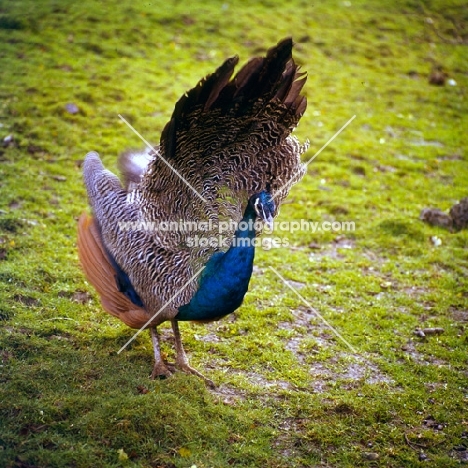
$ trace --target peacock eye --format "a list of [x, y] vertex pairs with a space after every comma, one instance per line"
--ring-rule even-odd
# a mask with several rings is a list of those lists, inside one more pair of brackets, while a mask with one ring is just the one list
[[260, 215], [263, 210], [262, 211], [262, 206], [261, 202], [259, 198], [256, 198], [254, 202], [254, 208], [258, 216], [259, 215]]

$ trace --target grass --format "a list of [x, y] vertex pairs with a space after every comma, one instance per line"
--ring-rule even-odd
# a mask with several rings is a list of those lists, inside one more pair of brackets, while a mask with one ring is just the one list
[[[387, 4], [372, 0], [335, 1], [189, 2], [118, 2], [20, 0], [0, 2], [0, 137], [13, 136], [13, 142], [0, 148], [0, 380], [0, 467], [256, 467], [457, 466], [467, 459], [467, 419], [467, 232], [451, 233], [418, 221], [420, 209], [431, 206], [446, 210], [467, 194], [467, 14], [463, 1], [398, 1]], [[279, 220], [355, 221], [354, 232], [302, 231], [284, 235], [289, 246], [257, 252], [255, 273], [245, 303], [233, 316], [211, 325], [181, 325], [191, 363], [220, 385], [216, 391], [208, 390], [198, 378], [179, 373], [167, 381], [149, 381], [152, 357], [150, 336], [140, 335], [122, 355], [115, 353], [134, 333], [101, 310], [97, 296], [81, 274], [76, 253], [76, 219], [87, 206], [80, 165], [87, 150], [97, 150], [112, 171], [121, 150], [142, 144], [116, 116], [120, 113], [155, 145], [178, 97], [228, 57], [237, 53], [243, 61], [262, 52], [289, 34], [296, 40], [295, 57], [309, 76], [305, 90], [310, 105], [295, 134], [312, 142], [306, 161], [354, 114], [356, 119], [308, 167], [308, 172], [282, 208]], [[355, 349], [348, 348], [268, 267], [276, 268]], [[437, 87], [427, 83], [431, 67], [441, 65], [457, 85]], [[445, 333], [418, 339], [415, 328], [442, 327]], [[162, 326], [163, 350], [172, 358], [170, 329]], [[65, 105], [76, 104], [78, 113], [70, 113]], [[430, 240], [435, 236], [442, 242], [437, 246]]]

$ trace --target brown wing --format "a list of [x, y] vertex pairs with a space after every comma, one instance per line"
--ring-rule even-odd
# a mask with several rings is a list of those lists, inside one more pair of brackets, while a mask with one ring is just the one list
[[119, 292], [115, 279], [116, 273], [108, 259], [102, 245], [98, 229], [93, 218], [84, 212], [79, 218], [78, 227], [78, 254], [82, 267], [87, 278], [99, 294], [102, 306], [109, 313], [118, 318], [131, 328], [140, 328], [147, 322], [149, 316], [145, 309], [137, 306], [130, 301], [123, 293]]

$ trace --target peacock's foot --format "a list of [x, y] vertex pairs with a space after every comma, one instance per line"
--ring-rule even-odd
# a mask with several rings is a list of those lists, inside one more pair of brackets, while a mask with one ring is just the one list
[[191, 374], [200, 377], [206, 384], [212, 388], [216, 388], [216, 386], [214, 382], [206, 377], [201, 373], [189, 365], [188, 360], [183, 358], [179, 359], [179, 356], [177, 356], [176, 365], [178, 369], [188, 374]]
[[170, 377], [178, 370], [197, 376], [204, 380], [204, 382], [212, 388], [217, 388], [213, 381], [207, 378], [201, 373], [195, 369], [190, 366], [187, 360], [182, 359], [174, 365], [174, 364], [162, 362], [158, 363], [155, 363], [153, 370], [150, 377], [152, 380], [159, 379], [165, 379]]
[[182, 345], [180, 333], [177, 320], [171, 320], [172, 325], [175, 339], [176, 355], [176, 360], [175, 364], [178, 369], [184, 371], [185, 373], [192, 374], [199, 377], [204, 380], [205, 383], [212, 388], [216, 388], [214, 382], [207, 378], [202, 374], [198, 371], [190, 366], [188, 360], [187, 356]]
[[159, 362], [155, 362], [150, 378], [153, 380], [157, 378], [162, 379], [169, 378], [172, 374], [172, 373], [165, 364], [165, 363], [161, 361]]
[[150, 333], [153, 346], [155, 363], [153, 369], [152, 373], [150, 377], [152, 379], [158, 378], [162, 379], [170, 377], [172, 374], [163, 360], [160, 349], [159, 343], [159, 339], [156, 327], [150, 327]]

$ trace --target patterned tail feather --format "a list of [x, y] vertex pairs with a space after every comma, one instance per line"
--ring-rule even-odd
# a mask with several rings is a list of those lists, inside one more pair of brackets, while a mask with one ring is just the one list
[[[161, 138], [161, 156], [171, 159], [171, 163], [188, 182], [210, 202], [214, 202], [220, 188], [224, 186], [234, 191], [233, 196], [242, 198], [241, 205], [246, 202], [245, 198], [254, 186], [280, 186], [268, 177], [287, 183], [292, 174], [302, 175], [298, 157], [303, 149], [288, 137], [306, 109], [306, 98], [300, 94], [306, 80], [305, 74], [300, 73], [292, 58], [292, 40], [288, 38], [282, 41], [268, 52], [265, 58], [254, 58], [245, 65], [230, 82], [229, 80], [238, 57], [230, 58], [214, 73], [199, 82], [197, 86], [184, 95], [176, 105], [171, 119], [164, 129]], [[180, 204], [192, 202], [194, 194], [156, 158], [150, 164], [150, 173], [144, 182], [143, 191], [150, 200], [149, 204], [159, 203], [161, 194], [172, 188], [187, 197]], [[270, 168], [267, 173], [262, 172], [266, 165]], [[265, 162], [267, 156], [271, 161]], [[245, 181], [240, 184], [235, 181]]]
[[[300, 93], [307, 79], [292, 59], [292, 39], [285, 39], [267, 52], [266, 56], [252, 59], [232, 78], [234, 68], [238, 61], [237, 57], [230, 58], [213, 73], [202, 80], [178, 101], [170, 120], [162, 132], [159, 155], [171, 163], [172, 170], [157, 155], [150, 163], [140, 186], [141, 211], [147, 221], [167, 220], [214, 221], [240, 221], [250, 195], [268, 189], [275, 198], [277, 210], [287, 196], [292, 185], [301, 179], [306, 170], [299, 157], [306, 150], [291, 134], [306, 109], [306, 98]], [[191, 264], [195, 271], [213, 253], [214, 247], [195, 247], [190, 249]], [[166, 242], [171, 242], [177, 237], [168, 232]], [[224, 233], [226, 238], [233, 235], [233, 231]]]

